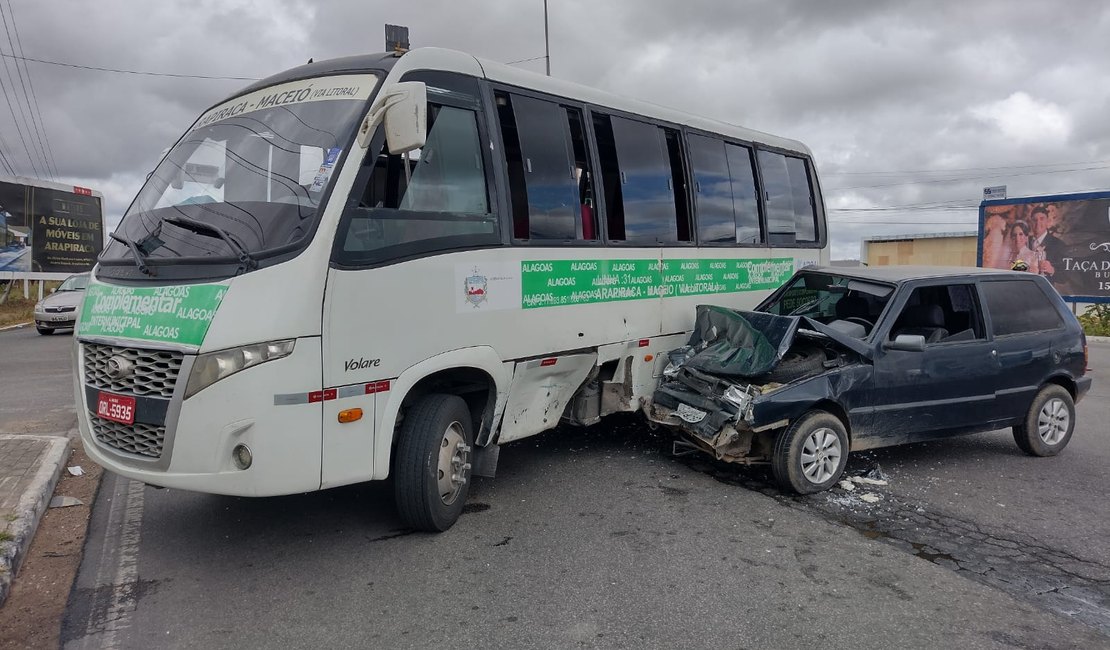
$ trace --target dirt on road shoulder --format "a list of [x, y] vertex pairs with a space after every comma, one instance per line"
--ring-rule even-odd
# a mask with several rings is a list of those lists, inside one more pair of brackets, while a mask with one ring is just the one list
[[82, 505], [47, 509], [42, 519], [23, 565], [15, 579], [8, 599], [0, 609], [0, 649], [57, 649], [59, 642], [61, 624], [68, 598], [80, 564], [92, 507], [103, 470], [87, 458], [78, 439], [65, 467], [79, 466], [86, 472], [81, 476], [72, 476], [65, 469], [53, 495], [75, 497], [81, 501]]

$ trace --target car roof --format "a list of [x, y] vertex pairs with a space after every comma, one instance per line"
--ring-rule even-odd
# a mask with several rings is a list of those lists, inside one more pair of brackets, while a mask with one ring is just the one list
[[1011, 276], [1012, 277], [1026, 279], [1037, 276], [1024, 272], [975, 267], [895, 265], [897, 266], [847, 267], [807, 267], [800, 270], [822, 272], [845, 277], [884, 282], [897, 283], [922, 279]]

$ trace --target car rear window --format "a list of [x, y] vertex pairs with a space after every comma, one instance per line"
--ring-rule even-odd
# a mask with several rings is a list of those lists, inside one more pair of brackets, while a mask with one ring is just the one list
[[1063, 322], [1055, 306], [1043, 290], [1032, 281], [1014, 280], [985, 282], [980, 285], [991, 317], [993, 333], [998, 336], [1056, 329], [1063, 326]]

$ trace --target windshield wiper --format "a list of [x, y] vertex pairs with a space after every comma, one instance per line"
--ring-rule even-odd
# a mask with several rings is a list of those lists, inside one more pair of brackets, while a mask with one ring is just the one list
[[213, 233], [227, 244], [237, 254], [242, 270], [251, 270], [258, 267], [258, 262], [248, 253], [246, 249], [232, 239], [228, 232], [218, 226], [184, 216], [171, 216], [163, 218], [163, 222], [185, 228], [198, 234], [205, 232]]
[[155, 270], [146, 264], [146, 259], [143, 255], [138, 246], [133, 240], [118, 234], [112, 232], [108, 235], [114, 240], [124, 244], [128, 247], [136, 263], [138, 270], [142, 273], [152, 277], [156, 276]]

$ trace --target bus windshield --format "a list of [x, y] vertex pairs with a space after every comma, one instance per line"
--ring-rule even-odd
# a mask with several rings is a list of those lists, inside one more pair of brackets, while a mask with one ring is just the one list
[[238, 258], [243, 255], [263, 257], [267, 251], [297, 242], [313, 230], [319, 204], [366, 108], [377, 79], [370, 75], [348, 75], [311, 79], [276, 85], [235, 98], [209, 110], [163, 159], [137, 195], [101, 258], [102, 263], [130, 264], [138, 257], [149, 263], [171, 264], [182, 258]]

